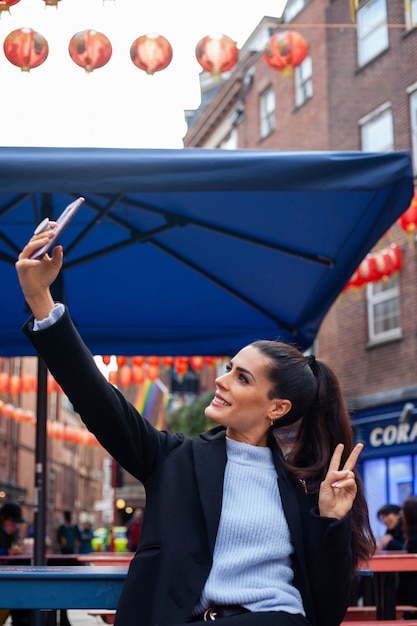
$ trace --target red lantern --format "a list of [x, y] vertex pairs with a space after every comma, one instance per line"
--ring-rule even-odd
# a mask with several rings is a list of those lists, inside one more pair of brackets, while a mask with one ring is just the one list
[[15, 407], [13, 413], [12, 412], [12, 417], [15, 421], [19, 422], [24, 421], [24, 410], [19, 407]]
[[118, 372], [113, 370], [108, 373], [108, 379], [111, 384], [115, 386], [119, 385], [118, 384]]
[[363, 286], [366, 282], [362, 276], [360, 275], [358, 270], [356, 270], [346, 285], [343, 290], [344, 291], [348, 290], [350, 288], [354, 287], [358, 288]]
[[103, 355], [102, 358], [103, 364], [107, 366], [110, 364], [111, 357], [108, 355]]
[[10, 376], [7, 372], [4, 372], [0, 373], [0, 393], [4, 393], [8, 390], [9, 384]]
[[69, 45], [69, 53], [73, 61], [78, 65], [84, 68], [87, 73], [91, 73], [95, 69], [102, 67], [107, 64], [111, 57], [112, 53], [112, 47], [108, 38], [103, 34], [94, 30], [85, 30], [75, 34], [71, 39]]
[[34, 377], [28, 374], [23, 374], [21, 378], [22, 387], [22, 392], [27, 393], [33, 391], [35, 386], [34, 381]]
[[0, 16], [3, 11], [9, 11], [10, 13], [10, 6], [12, 6], [18, 3], [21, 0], [1, 0], [0, 3]]
[[132, 380], [134, 384], [138, 385], [144, 382], [144, 370], [142, 365], [133, 365], [132, 368]]
[[145, 362], [145, 356], [134, 356], [133, 355], [132, 360], [133, 365], [139, 366], [143, 366]]
[[119, 368], [123, 367], [126, 364], [127, 360], [126, 356], [117, 356], [116, 359], [117, 364]]
[[172, 367], [174, 360], [172, 356], [164, 356], [162, 359], [163, 364], [166, 369], [168, 369], [171, 367]]
[[50, 394], [51, 394], [57, 391], [58, 390], [58, 386], [56, 381], [49, 373], [47, 380], [47, 393]]
[[147, 377], [152, 381], [154, 381], [158, 379], [159, 375], [159, 369], [157, 365], [148, 365], [147, 370]]
[[175, 357], [174, 362], [174, 369], [178, 379], [182, 380], [183, 376], [184, 376], [188, 369], [188, 358], [186, 357]]
[[238, 51], [236, 42], [226, 35], [216, 33], [202, 38], [197, 44], [195, 51], [196, 58], [199, 64], [207, 71], [214, 75], [218, 75], [231, 69], [235, 66], [238, 58]]
[[389, 247], [387, 251], [391, 258], [393, 264], [393, 268], [394, 272], [399, 271], [402, 267], [402, 252], [401, 248], [397, 245], [393, 243]]
[[413, 198], [409, 207], [402, 216], [398, 219], [398, 223], [403, 230], [407, 232], [408, 235], [412, 236], [416, 232], [417, 228], [417, 190], [416, 188]]
[[132, 380], [132, 371], [129, 365], [124, 365], [120, 368], [119, 377], [121, 387], [127, 387], [131, 384]]
[[364, 280], [364, 283], [369, 282], [373, 282], [377, 281], [381, 279], [381, 274], [378, 265], [376, 256], [373, 254], [368, 254], [359, 266], [358, 271], [359, 276]]
[[9, 385], [9, 389], [10, 395], [14, 397], [18, 396], [21, 390], [21, 379], [19, 375], [12, 375], [11, 377], [10, 375]]
[[299, 66], [304, 60], [308, 53], [308, 45], [304, 37], [295, 31], [275, 32], [271, 37], [263, 52], [263, 56], [268, 65], [274, 69], [280, 71], [287, 75], [293, 73], [293, 68]]
[[3, 46], [5, 55], [10, 62], [25, 71], [29, 72], [32, 69], [42, 64], [47, 58], [49, 51], [49, 47], [45, 38], [39, 33], [30, 28], [21, 28], [11, 32], [5, 39]]
[[152, 75], [156, 72], [165, 69], [171, 62], [173, 55], [172, 47], [168, 40], [164, 37], [155, 33], [148, 33], [137, 38], [132, 44], [130, 50], [130, 57], [135, 66], [145, 71], [147, 74]]
[[191, 365], [194, 371], [198, 373], [202, 370], [204, 363], [203, 357], [201, 356], [191, 356], [190, 361]]

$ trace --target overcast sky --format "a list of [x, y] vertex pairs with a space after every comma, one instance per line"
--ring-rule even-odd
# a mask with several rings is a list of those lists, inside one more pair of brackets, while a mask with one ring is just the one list
[[[240, 48], [264, 15], [276, 17], [281, 15], [286, 0], [211, 0], [205, 3], [192, 0], [60, 0], [58, 8], [46, 6], [42, 0], [22, 0], [0, 16], [0, 30], [1, 42], [13, 30], [27, 26], [41, 33], [49, 43], [49, 55], [44, 64], [26, 74], [7, 60], [1, 46], [0, 57], [0, 82], [2, 94], [2, 117], [0, 127], [0, 146], [69, 146], [160, 148], [181, 148], [186, 129], [183, 110], [198, 108], [200, 100], [198, 75], [201, 69], [195, 58], [195, 46], [203, 36], [216, 32], [231, 36]], [[75, 33], [89, 28], [103, 32], [112, 42], [113, 54], [107, 65], [88, 74], [71, 60], [68, 51], [68, 42]], [[151, 76], [135, 67], [129, 56], [130, 46], [136, 38], [149, 32], [155, 32], [169, 39], [173, 49], [173, 59], [168, 68]]]

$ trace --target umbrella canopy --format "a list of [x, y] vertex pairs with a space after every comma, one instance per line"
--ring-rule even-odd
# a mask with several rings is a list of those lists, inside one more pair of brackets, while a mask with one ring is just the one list
[[94, 354], [191, 355], [231, 355], [248, 342], [261, 338], [278, 339], [306, 348], [313, 342], [325, 314], [370, 248], [409, 206], [414, 188], [409, 153], [290, 153], [269, 151], [78, 149], [56, 148], [0, 148], [0, 267], [3, 298], [0, 310], [0, 355], [13, 356], [34, 354], [20, 328], [28, 314], [13, 265], [19, 252], [43, 217], [57, 218], [67, 204], [80, 195], [87, 199], [61, 237], [65, 256], [56, 298], [64, 300], [89, 348]]
[[[260, 338], [280, 339], [306, 349], [314, 340], [322, 319], [367, 252], [410, 204], [413, 191], [412, 165], [408, 153], [287, 153], [266, 151], [71, 149], [55, 148], [0, 148], [0, 270], [2, 297], [0, 309], [0, 356], [21, 356], [33, 354], [31, 345], [19, 329], [28, 315], [14, 268], [17, 255], [44, 217], [57, 218], [68, 203], [81, 195], [87, 200], [60, 237], [65, 250], [64, 268], [55, 284], [55, 298], [68, 303], [73, 318], [91, 351], [96, 354], [143, 355], [232, 355], [245, 344]], [[36, 491], [34, 564], [43, 564], [45, 551], [46, 467], [46, 368], [39, 359], [35, 472]]]

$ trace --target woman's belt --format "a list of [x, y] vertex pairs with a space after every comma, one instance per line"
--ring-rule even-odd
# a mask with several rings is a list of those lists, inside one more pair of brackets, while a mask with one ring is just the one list
[[239, 605], [213, 605], [205, 610], [203, 613], [195, 617], [191, 620], [192, 622], [199, 621], [213, 621], [217, 619], [234, 616], [240, 614], [244, 613], [249, 612], [249, 609]]

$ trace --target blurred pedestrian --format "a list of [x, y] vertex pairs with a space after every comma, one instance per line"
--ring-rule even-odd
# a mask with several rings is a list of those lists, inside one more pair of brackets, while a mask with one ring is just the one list
[[[405, 541], [405, 548], [408, 553], [417, 553], [417, 496], [411, 496], [404, 501], [402, 508], [402, 522]], [[398, 598], [398, 603], [401, 603], [412, 606], [417, 607], [417, 572], [401, 572], [399, 575]], [[404, 619], [408, 620], [413, 619], [417, 619], [417, 611], [414, 612], [410, 611], [404, 613]]]
[[[20, 524], [27, 523], [23, 516], [20, 504], [12, 501], [4, 503], [0, 510], [0, 555], [21, 555], [24, 551], [23, 544], [20, 537], [19, 528]], [[29, 610], [17, 609], [11, 609], [10, 612], [12, 626], [30, 626], [31, 618], [31, 613]], [[8, 616], [3, 611], [3, 619]]]
[[377, 511], [377, 517], [386, 526], [386, 531], [379, 543], [378, 548], [380, 550], [404, 550], [404, 538], [401, 515], [401, 508], [399, 505], [387, 503]]
[[[64, 520], [62, 524], [58, 526], [57, 533], [57, 541], [60, 547], [61, 553], [68, 555], [78, 553], [80, 541], [80, 531], [78, 525], [73, 522], [71, 511], [67, 510], [64, 513]], [[62, 609], [58, 612], [60, 613], [59, 622], [60, 626], [71, 626], [68, 618], [66, 609]]]
[[136, 552], [139, 542], [141, 532], [143, 512], [141, 508], [136, 508], [131, 518], [127, 524], [127, 529], [126, 533], [128, 541], [127, 546], [128, 550], [132, 552]]
[[57, 533], [57, 541], [60, 547], [61, 554], [74, 554], [78, 552], [80, 541], [80, 531], [78, 525], [72, 521], [72, 515], [71, 511], [67, 510], [64, 513], [64, 520], [62, 524], [58, 526]]
[[82, 554], [87, 554], [93, 551], [92, 545], [93, 533], [92, 524], [88, 521], [84, 521], [82, 525], [80, 530], [80, 534], [79, 553]]

